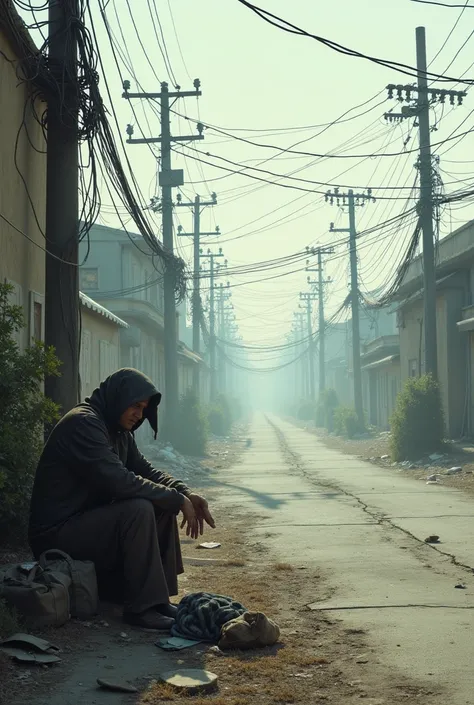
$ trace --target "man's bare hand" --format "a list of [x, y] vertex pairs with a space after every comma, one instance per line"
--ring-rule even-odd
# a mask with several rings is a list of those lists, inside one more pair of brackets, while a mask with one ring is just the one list
[[215, 528], [215, 522], [209, 510], [207, 499], [197, 494], [193, 493], [189, 495], [189, 499], [194, 509], [198, 524], [200, 536], [202, 535], [204, 530], [204, 521], [212, 528]]
[[184, 501], [181, 507], [181, 511], [183, 515], [183, 520], [181, 524], [181, 530], [186, 526], [186, 535], [193, 539], [197, 539], [199, 535], [199, 526], [198, 521], [195, 510], [193, 504], [189, 498], [185, 496]]

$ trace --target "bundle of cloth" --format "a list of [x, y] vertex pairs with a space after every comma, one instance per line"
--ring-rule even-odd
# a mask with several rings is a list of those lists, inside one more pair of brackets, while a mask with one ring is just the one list
[[262, 613], [250, 611], [240, 603], [230, 597], [204, 592], [190, 594], [184, 597], [178, 607], [175, 623], [172, 629], [173, 636], [195, 640], [216, 643], [223, 649], [244, 649], [268, 646], [276, 643], [281, 635], [278, 625]]

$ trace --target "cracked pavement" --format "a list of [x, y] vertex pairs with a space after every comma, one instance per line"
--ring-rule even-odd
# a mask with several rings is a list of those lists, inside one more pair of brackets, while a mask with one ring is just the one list
[[[220, 500], [259, 517], [253, 529], [253, 538], [265, 547], [277, 560], [320, 568], [325, 578], [322, 600], [320, 585], [309, 609], [327, 611], [351, 628], [366, 629], [378, 661], [428, 685], [448, 688], [450, 705], [474, 704], [473, 644], [474, 610], [474, 500], [461, 492], [441, 486], [432, 486], [328, 448], [314, 436], [276, 417], [255, 416], [251, 432], [253, 444], [236, 466], [220, 472], [220, 485], [227, 487]], [[440, 536], [441, 544], [427, 544], [424, 539], [433, 533]]]

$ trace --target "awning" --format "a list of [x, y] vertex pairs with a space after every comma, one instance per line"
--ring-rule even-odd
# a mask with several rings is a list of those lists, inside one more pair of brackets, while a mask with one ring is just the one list
[[114, 314], [106, 308], [102, 306], [82, 292], [80, 290], [79, 295], [80, 301], [83, 306], [93, 311], [98, 314], [103, 316], [113, 322], [118, 326], [125, 329], [129, 328], [129, 324]]
[[457, 322], [457, 324], [456, 324], [461, 332], [463, 332], [474, 331], [474, 318], [470, 318]]
[[396, 354], [395, 355], [391, 355], [384, 358], [368, 364], [362, 367], [362, 369], [367, 370], [389, 365], [396, 361], [400, 360], [400, 355]]

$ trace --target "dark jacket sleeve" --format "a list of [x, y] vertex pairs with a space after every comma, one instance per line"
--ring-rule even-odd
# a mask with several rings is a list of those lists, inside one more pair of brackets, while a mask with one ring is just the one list
[[112, 500], [136, 498], [148, 499], [165, 511], [178, 513], [184, 499], [178, 490], [155, 482], [137, 474], [126, 467], [112, 448], [106, 428], [101, 421], [93, 417], [86, 417], [81, 419], [68, 439], [68, 453], [75, 471], [85, 483], [93, 487]]
[[129, 439], [127, 463], [127, 467], [136, 474], [159, 485], [177, 490], [179, 493], [187, 495], [191, 492], [185, 483], [162, 471], [155, 468], [142, 454], [139, 450], [132, 434], [129, 434]]

